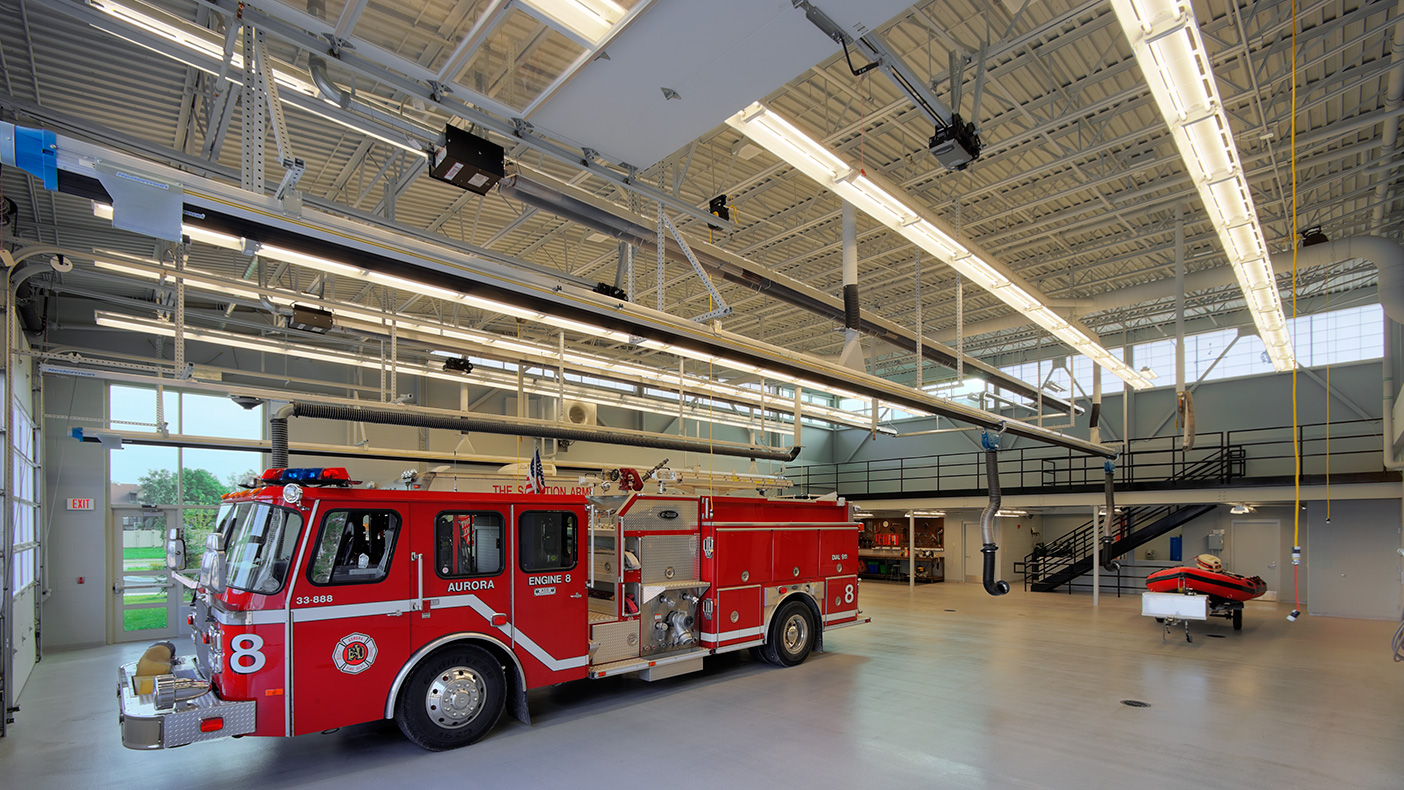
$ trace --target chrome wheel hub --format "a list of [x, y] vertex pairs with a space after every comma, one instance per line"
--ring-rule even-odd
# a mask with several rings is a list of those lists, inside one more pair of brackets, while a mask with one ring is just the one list
[[425, 701], [426, 710], [431, 720], [441, 727], [450, 728], [461, 727], [473, 721], [482, 710], [486, 700], [486, 686], [481, 676], [473, 670], [462, 666], [456, 666], [445, 670], [436, 677], [427, 690]]
[[797, 613], [790, 616], [785, 622], [782, 634], [782, 642], [787, 653], [795, 654], [801, 651], [807, 642], [808, 630], [808, 625], [802, 615]]

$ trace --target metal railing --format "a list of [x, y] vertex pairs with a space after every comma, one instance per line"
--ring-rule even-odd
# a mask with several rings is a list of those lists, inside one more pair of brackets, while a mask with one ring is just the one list
[[[1379, 419], [1301, 425], [1295, 431], [1289, 426], [1197, 433], [1193, 449], [1185, 450], [1179, 435], [1131, 440], [1116, 463], [1117, 488], [1151, 488], [1190, 476], [1206, 486], [1220, 486], [1247, 479], [1290, 478], [1299, 457], [1304, 477], [1385, 472], [1381, 458], [1382, 427]], [[790, 465], [785, 472], [804, 496], [834, 492], [847, 497], [977, 493], [987, 490], [983, 451], [831, 464]], [[1061, 448], [1036, 445], [999, 452], [999, 478], [1005, 493], [1101, 486], [1103, 475], [1103, 460]], [[1219, 472], [1217, 477], [1200, 474], [1211, 467]]]

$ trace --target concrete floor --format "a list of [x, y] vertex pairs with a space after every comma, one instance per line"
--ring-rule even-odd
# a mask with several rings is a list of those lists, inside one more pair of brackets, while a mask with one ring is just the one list
[[[429, 754], [407, 743], [391, 721], [298, 738], [228, 740], [150, 754], [120, 747], [112, 686], [117, 663], [135, 658], [143, 644], [49, 654], [34, 671], [9, 738], [0, 739], [0, 775], [10, 788], [286, 788], [511, 787], [536, 788], [909, 788], [1377, 788], [1404, 788], [1404, 665], [1390, 661], [1391, 622], [1306, 617], [1289, 625], [1286, 604], [1251, 604], [1239, 634], [1224, 620], [1193, 624], [1191, 645], [1179, 630], [1163, 645], [1160, 626], [1139, 615], [1139, 597], [1108, 598], [1094, 611], [1088, 597], [1014, 592], [1000, 600], [986, 597], [979, 585], [937, 584], [917, 588], [868, 581], [860, 601], [875, 622], [829, 635], [826, 652], [791, 670], [776, 669], [738, 653], [709, 659], [706, 671], [649, 684], [630, 677], [585, 681], [532, 693], [533, 727], [505, 718], [482, 743], [455, 752]], [[1146, 700], [1150, 708], [1124, 707], [1123, 699]]]

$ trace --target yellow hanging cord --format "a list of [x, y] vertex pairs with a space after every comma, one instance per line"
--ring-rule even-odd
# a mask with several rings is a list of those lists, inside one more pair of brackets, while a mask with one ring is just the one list
[[[1298, 27], [1297, 0], [1293, 0], [1291, 16], [1291, 92], [1289, 145], [1291, 162], [1291, 214], [1292, 274], [1291, 286], [1294, 327], [1297, 316], [1298, 212], [1298, 177], [1295, 145], [1297, 129], [1297, 31]], [[1301, 466], [1301, 454], [1298, 421], [1298, 382], [1297, 365], [1294, 360], [1292, 372], [1292, 428], [1295, 468], [1294, 473], [1294, 531], [1293, 546], [1294, 612], [1300, 611], [1298, 584], [1298, 572], [1300, 560]]]

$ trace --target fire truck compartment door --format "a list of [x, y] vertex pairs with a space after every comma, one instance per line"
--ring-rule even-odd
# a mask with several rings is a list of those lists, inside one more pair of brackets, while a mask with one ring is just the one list
[[718, 647], [756, 641], [762, 638], [762, 589], [759, 585], [724, 590], [718, 591], [718, 603], [713, 617], [710, 621], [704, 620], [703, 639], [709, 641], [716, 641]]
[[724, 588], [768, 582], [771, 563], [771, 534], [770, 530], [737, 528], [718, 528], [716, 538], [717, 587]]
[[586, 677], [588, 668], [588, 605], [587, 592], [589, 547], [584, 508], [575, 504], [533, 503], [514, 506], [516, 561], [512, 567], [512, 635], [513, 647], [526, 673], [528, 689]]
[[777, 583], [802, 579], [811, 579], [818, 576], [819, 568], [819, 552], [818, 529], [776, 529], [774, 533], [773, 573], [771, 578]]
[[294, 734], [310, 733], [383, 718], [386, 697], [395, 677], [411, 653], [410, 624], [416, 580], [404, 515], [392, 506], [358, 502], [349, 508], [334, 504], [323, 513], [315, 525], [292, 594], [292, 644], [290, 662], [293, 667], [292, 714]]
[[821, 576], [826, 578], [844, 574], [852, 574], [858, 570], [857, 550], [858, 546], [858, 531], [850, 527], [826, 528], [820, 530], [820, 556]]
[[825, 583], [824, 620], [825, 624], [847, 621], [856, 617], [857, 611], [858, 580], [856, 576], [829, 578]]

